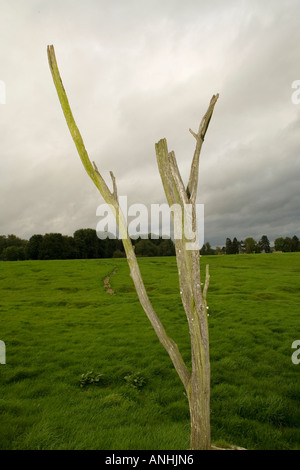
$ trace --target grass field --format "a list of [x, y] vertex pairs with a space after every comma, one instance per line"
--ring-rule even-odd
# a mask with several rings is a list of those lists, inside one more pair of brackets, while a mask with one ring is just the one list
[[[124, 259], [101, 260], [0, 262], [0, 339], [6, 343], [6, 365], [0, 365], [0, 449], [75, 449], [136, 450], [189, 449], [189, 412], [184, 390], [167, 354], [162, 347], [139, 303]], [[300, 253], [287, 254], [214, 256], [201, 258], [201, 264], [210, 263], [211, 282], [208, 294], [212, 379], [211, 417], [213, 442], [217, 444], [227, 443], [253, 449], [300, 449], [300, 365], [294, 365], [291, 360], [293, 340], [300, 339]], [[139, 261], [150, 298], [169, 334], [177, 343], [185, 360], [189, 363], [190, 355], [188, 329], [180, 299], [175, 258], [144, 258]], [[80, 376], [90, 371], [101, 375], [99, 382], [80, 387]], [[107, 294], [102, 281], [116, 266], [118, 271], [109, 280], [115, 295]], [[134, 388], [124, 378], [138, 373], [143, 382], [141, 389]]]

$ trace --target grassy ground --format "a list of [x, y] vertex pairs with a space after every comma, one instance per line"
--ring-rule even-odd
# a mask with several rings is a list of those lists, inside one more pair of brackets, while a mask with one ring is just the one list
[[[184, 391], [168, 356], [158, 341], [139, 303], [130, 277], [126, 260], [106, 260], [43, 261], [0, 263], [0, 339], [6, 342], [6, 365], [0, 365], [0, 449], [135, 449], [189, 449], [189, 413]], [[291, 343], [300, 337], [300, 254], [251, 255], [202, 257], [201, 264], [210, 263], [211, 281], [208, 295], [212, 377], [211, 423], [213, 443], [227, 443], [253, 449], [300, 449], [300, 366], [293, 365]], [[139, 261], [152, 302], [167, 330], [177, 343], [185, 360], [190, 361], [188, 330], [180, 300], [175, 258], [147, 258]], [[99, 383], [80, 387], [80, 375], [92, 371], [101, 375]], [[124, 378], [136, 373], [146, 382], [140, 390], [132, 387]], [[115, 295], [107, 294], [102, 281], [116, 266], [118, 270], [109, 281]]]

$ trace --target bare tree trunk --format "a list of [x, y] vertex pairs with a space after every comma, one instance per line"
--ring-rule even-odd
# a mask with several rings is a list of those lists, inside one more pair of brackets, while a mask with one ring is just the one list
[[[64, 114], [71, 134], [85, 169], [107, 203], [114, 209], [131, 274], [140, 302], [160, 341], [168, 353], [179, 376], [185, 388], [189, 403], [191, 422], [191, 450], [205, 450], [211, 448], [210, 424], [210, 374], [209, 345], [206, 296], [209, 283], [209, 271], [207, 265], [205, 283], [203, 291], [201, 287], [199, 249], [197, 235], [193, 241], [185, 234], [196, 234], [196, 215], [195, 204], [197, 191], [199, 168], [199, 158], [202, 145], [213, 111], [218, 95], [212, 97], [209, 107], [200, 124], [197, 134], [190, 130], [197, 141], [187, 188], [184, 187], [177, 164], [174, 152], [168, 152], [166, 139], [162, 139], [155, 145], [158, 165], [166, 196], [170, 207], [175, 206], [180, 208], [181, 212], [179, 216], [173, 213], [174, 231], [178, 231], [183, 235], [175, 240], [175, 244], [180, 290], [183, 306], [185, 310], [189, 327], [191, 346], [192, 372], [190, 372], [184, 362], [176, 344], [167, 334], [150, 301], [143, 282], [135, 254], [128, 232], [126, 222], [119, 205], [116, 181], [112, 172], [110, 173], [113, 187], [112, 191], [108, 188], [95, 163], [91, 163], [85, 148], [83, 141], [72, 114], [59, 72], [53, 46], [48, 46], [48, 59], [53, 79]], [[191, 250], [190, 243], [194, 242]]]
[[[179, 279], [181, 298], [186, 314], [189, 327], [191, 346], [192, 371], [187, 394], [189, 403], [191, 422], [191, 441], [190, 445], [192, 450], [207, 449], [211, 448], [210, 419], [210, 374], [209, 343], [206, 296], [209, 283], [209, 270], [207, 265], [205, 283], [203, 292], [201, 288], [199, 248], [195, 234], [194, 249], [188, 249], [190, 240], [186, 238], [185, 224], [189, 224], [188, 233], [196, 233], [196, 211], [195, 207], [196, 191], [196, 181], [190, 176], [190, 194], [184, 187], [177, 166], [174, 152], [168, 152], [167, 141], [163, 139], [156, 144], [156, 151], [159, 169], [168, 202], [170, 207], [178, 203], [182, 208], [182, 217], [173, 216], [175, 233], [182, 233], [184, 237], [175, 240], [175, 245]], [[191, 205], [191, 218], [187, 218], [185, 207]], [[214, 96], [211, 105], [211, 113], [216, 100]], [[181, 231], [177, 228], [181, 223]], [[195, 171], [192, 164], [191, 172]]]

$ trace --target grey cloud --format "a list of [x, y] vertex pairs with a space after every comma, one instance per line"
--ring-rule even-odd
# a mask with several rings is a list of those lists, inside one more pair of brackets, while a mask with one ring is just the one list
[[223, 244], [227, 236], [237, 237], [269, 235], [270, 239], [280, 235], [300, 235], [298, 202], [299, 160], [299, 127], [300, 109], [291, 103], [291, 83], [299, 77], [299, 2], [292, 0], [287, 2], [250, 0], [238, 1], [134, 1], [122, 2], [63, 0], [58, 2], [3, 0], [1, 4], [0, 35], [0, 79], [6, 81], [7, 105], [0, 105], [1, 142], [0, 147], [1, 181], [0, 192], [0, 233], [14, 233], [22, 237], [53, 231], [69, 234], [82, 227], [97, 227], [96, 208], [102, 200], [83, 169], [62, 114], [47, 63], [46, 46], [54, 43], [58, 62], [71, 107], [89, 153], [108, 180], [110, 169], [116, 174], [120, 194], [128, 195], [129, 203], [140, 202], [147, 204], [166, 202], [156, 163], [154, 143], [166, 136], [170, 150], [175, 150], [182, 176], [186, 182], [195, 144], [188, 128], [196, 129], [212, 95], [217, 92], [221, 94], [202, 151], [198, 201], [205, 204], [205, 238], [215, 244]]

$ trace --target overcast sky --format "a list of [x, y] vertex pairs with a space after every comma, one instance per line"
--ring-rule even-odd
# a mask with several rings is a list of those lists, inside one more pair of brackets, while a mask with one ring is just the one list
[[96, 215], [97, 206], [104, 202], [84, 170], [69, 132], [56, 94], [48, 64], [47, 45], [53, 44], [61, 74], [74, 116], [90, 156], [108, 182], [111, 169], [117, 178], [119, 195], [128, 195], [128, 203], [162, 203], [166, 201], [156, 162], [155, 142], [167, 137], [169, 151], [174, 149], [183, 178], [187, 182], [195, 142], [188, 129], [196, 130], [213, 94], [220, 93], [201, 153], [199, 188], [197, 202], [205, 206], [205, 240], [214, 245], [224, 245], [226, 237], [242, 239], [251, 236], [258, 240], [265, 234], [272, 241], [279, 236], [300, 235], [299, 183], [300, 179], [300, 105], [292, 102], [293, 82], [300, 79], [300, 0], [109, 0], [0, 0], [0, 78], [6, 89], [6, 104], [0, 104], [0, 235], [14, 234], [27, 239], [34, 234], [56, 232], [71, 236], [78, 228], [96, 228], [99, 219]]

